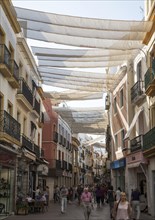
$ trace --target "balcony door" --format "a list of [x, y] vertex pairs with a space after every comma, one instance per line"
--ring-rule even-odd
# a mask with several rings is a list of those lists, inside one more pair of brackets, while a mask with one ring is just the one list
[[142, 65], [141, 60], [137, 65], [137, 81], [142, 81]]

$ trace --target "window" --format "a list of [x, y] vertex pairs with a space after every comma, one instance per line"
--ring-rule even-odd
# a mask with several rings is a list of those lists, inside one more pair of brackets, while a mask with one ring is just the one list
[[0, 111], [3, 110], [3, 96], [4, 95], [0, 94]]
[[58, 160], [61, 160], [61, 151], [59, 149]]
[[21, 112], [17, 111], [17, 120], [20, 124], [20, 113]]
[[142, 81], [142, 65], [141, 60], [137, 65], [137, 81]]
[[5, 35], [4, 31], [0, 28], [0, 44], [4, 44], [5, 42]]
[[9, 44], [9, 50], [11, 54], [11, 59], [14, 59], [14, 50], [10, 42]]
[[28, 74], [26, 72], [25, 80], [28, 85]]
[[117, 113], [117, 109], [116, 100], [116, 96], [114, 99], [114, 113]]
[[122, 149], [124, 146], [124, 139], [125, 133], [124, 128], [121, 132], [121, 143], [122, 141], [121, 145]]
[[9, 101], [8, 104], [7, 111], [11, 116], [13, 113], [13, 108], [11, 103]]
[[123, 99], [123, 89], [121, 89], [120, 94], [120, 107], [123, 107], [124, 104]]
[[118, 147], [118, 137], [119, 136], [115, 135], [115, 145], [117, 149]]
[[24, 116], [23, 123], [23, 134], [27, 135], [26, 134], [26, 128], [27, 124], [27, 120]]
[[155, 126], [155, 108], [153, 106], [151, 109], [151, 128], [154, 128]]
[[40, 148], [40, 133], [38, 133], [38, 145]]

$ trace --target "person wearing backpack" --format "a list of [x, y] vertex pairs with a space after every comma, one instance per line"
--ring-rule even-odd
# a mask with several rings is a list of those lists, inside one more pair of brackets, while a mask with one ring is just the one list
[[113, 218], [112, 214], [114, 206], [115, 198], [115, 193], [113, 189], [113, 186], [111, 185], [108, 190], [107, 192], [108, 202], [110, 209], [110, 218]]

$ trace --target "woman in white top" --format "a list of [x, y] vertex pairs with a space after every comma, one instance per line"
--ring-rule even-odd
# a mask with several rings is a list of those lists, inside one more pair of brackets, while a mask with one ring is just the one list
[[115, 202], [114, 210], [114, 214], [113, 217], [117, 220], [129, 220], [130, 218], [131, 211], [131, 207], [128, 201], [127, 201], [125, 192], [121, 192], [120, 199], [119, 201]]

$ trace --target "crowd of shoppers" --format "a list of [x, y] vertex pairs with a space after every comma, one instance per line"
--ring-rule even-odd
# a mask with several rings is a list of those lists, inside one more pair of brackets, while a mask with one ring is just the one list
[[60, 202], [61, 204], [61, 213], [65, 213], [66, 212], [67, 204], [71, 204], [73, 201], [77, 200], [78, 205], [82, 205], [83, 207], [85, 220], [89, 220], [89, 218], [94, 207], [98, 208], [102, 208], [106, 202], [107, 204], [108, 202], [110, 213], [110, 217], [111, 219], [120, 220], [128, 220], [130, 219], [139, 220], [140, 216], [140, 192], [136, 189], [132, 190], [131, 195], [131, 199], [129, 202], [127, 199], [126, 193], [122, 191], [120, 187], [118, 187], [116, 191], [114, 191], [113, 186], [108, 186], [105, 184], [89, 185], [83, 186], [82, 184], [75, 187], [70, 187], [68, 188], [64, 186], [61, 187], [55, 186], [54, 191], [54, 202]]

